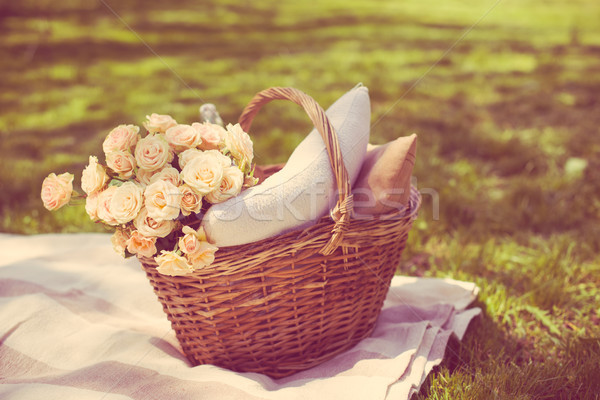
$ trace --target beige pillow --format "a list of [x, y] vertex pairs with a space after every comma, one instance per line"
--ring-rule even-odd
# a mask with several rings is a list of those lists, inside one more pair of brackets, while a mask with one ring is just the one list
[[354, 218], [359, 219], [374, 215], [388, 213], [403, 209], [409, 204], [411, 178], [416, 156], [417, 135], [413, 134], [406, 137], [401, 137], [384, 145], [375, 146], [369, 145], [359, 176], [353, 188], [354, 200]]
[[[407, 137], [402, 137], [383, 145], [368, 145], [367, 152], [357, 181], [353, 189], [355, 218], [390, 212], [406, 206], [409, 202], [411, 177], [416, 157], [416, 150], [417, 136], [414, 134]], [[256, 165], [254, 175], [262, 181], [283, 168], [286, 164]]]

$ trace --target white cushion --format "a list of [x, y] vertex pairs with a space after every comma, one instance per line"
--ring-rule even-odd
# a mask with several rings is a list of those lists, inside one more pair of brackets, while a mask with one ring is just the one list
[[[211, 207], [204, 216], [202, 224], [210, 241], [219, 247], [224, 247], [245, 244], [261, 240], [292, 230], [310, 226], [334, 207], [337, 200], [337, 187], [324, 143], [318, 131], [314, 129], [297, 147], [282, 170], [274, 174], [258, 185], [245, 191], [238, 196]], [[370, 102], [367, 88], [359, 85], [339, 98], [326, 112], [337, 133], [344, 161], [352, 185], [359, 174], [369, 140], [370, 122]]]

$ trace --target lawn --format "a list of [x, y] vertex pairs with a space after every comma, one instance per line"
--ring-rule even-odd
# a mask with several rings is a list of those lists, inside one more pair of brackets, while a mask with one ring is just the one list
[[[49, 172], [82, 171], [89, 154], [101, 154], [102, 137], [120, 123], [140, 124], [150, 112], [173, 115], [180, 123], [198, 120], [198, 107], [205, 102], [216, 103], [225, 122], [234, 121], [255, 92], [271, 86], [292, 86], [305, 91], [326, 107], [359, 81], [369, 87], [372, 101], [372, 143], [382, 143], [415, 132], [420, 138], [414, 176], [425, 200], [411, 234], [399, 273], [474, 281], [482, 288], [477, 305], [484, 309], [483, 317], [473, 322], [464, 340], [450, 345], [444, 363], [427, 379], [418, 399], [481, 399], [600, 398], [600, 23], [600, 4], [595, 0], [448, 1], [340, 0], [313, 3], [267, 0], [225, 0], [167, 2], [131, 0], [86, 2], [82, 0], [0, 0], [0, 159], [0, 222], [2, 232], [25, 233], [105, 231], [88, 220], [82, 206], [49, 214], [38, 199], [40, 183]], [[262, 111], [252, 129], [258, 164], [284, 161], [311, 126], [300, 108], [275, 102]]]

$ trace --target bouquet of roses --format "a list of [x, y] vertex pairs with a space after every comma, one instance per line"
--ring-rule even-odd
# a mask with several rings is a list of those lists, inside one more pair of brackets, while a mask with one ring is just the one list
[[186, 275], [213, 262], [217, 248], [209, 242], [200, 224], [204, 213], [211, 204], [219, 203], [239, 194], [243, 188], [254, 185], [257, 181], [253, 176], [253, 146], [249, 135], [237, 124], [224, 127], [213, 106], [209, 105], [210, 117], [206, 117], [206, 108], [200, 108], [206, 120], [202, 123], [179, 124], [169, 115], [151, 114], [143, 125], [147, 131], [143, 138], [137, 125], [121, 125], [113, 129], [104, 140], [105, 165], [99, 163], [97, 157], [91, 155], [81, 177], [81, 189], [85, 194], [73, 191], [73, 173], [51, 174], [43, 181], [41, 195], [45, 208], [55, 210], [78, 198], [84, 198], [86, 212], [92, 220], [116, 228], [111, 240], [116, 251], [125, 257], [134, 255], [155, 259], [160, 273], [173, 276]]

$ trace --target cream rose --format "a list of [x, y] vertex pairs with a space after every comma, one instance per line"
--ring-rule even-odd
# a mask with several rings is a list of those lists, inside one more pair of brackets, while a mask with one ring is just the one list
[[140, 168], [139, 168], [136, 173], [135, 180], [140, 183], [144, 185], [146, 185], [150, 184], [151, 179], [155, 174], [159, 172], [160, 171], [150, 171]]
[[221, 165], [224, 168], [228, 167], [232, 165], [232, 161], [230, 157], [223, 155], [220, 151], [216, 150], [208, 150], [203, 152], [203, 155], [204, 153], [206, 157], [214, 157]]
[[206, 195], [219, 187], [223, 178], [223, 169], [231, 164], [230, 159], [219, 152], [215, 150], [210, 150], [202, 153], [187, 162], [181, 173], [182, 180], [200, 195]]
[[156, 246], [156, 237], [146, 237], [136, 230], [137, 231], [133, 231], [130, 237], [127, 241], [127, 249], [130, 253], [149, 258], [155, 255], [157, 251]]
[[119, 226], [111, 237], [111, 242], [115, 251], [123, 257], [125, 257], [125, 250], [127, 247], [127, 243], [130, 237], [131, 233], [129, 229], [119, 228]]
[[136, 160], [132, 154], [128, 151], [114, 151], [106, 154], [106, 160], [107, 166], [113, 170], [114, 172], [118, 173], [120, 178], [128, 179], [132, 177], [136, 166]]
[[139, 132], [139, 127], [134, 125], [119, 125], [110, 132], [103, 143], [103, 149], [106, 155], [107, 154], [114, 151], [128, 151], [137, 143], [140, 137]]
[[110, 206], [112, 198], [117, 189], [117, 186], [110, 186], [103, 191], [99, 193], [98, 198], [97, 215], [100, 220], [109, 225], [118, 225], [118, 223], [113, 216], [111, 210]]
[[163, 238], [170, 234], [176, 227], [176, 222], [172, 220], [157, 221], [152, 218], [148, 215], [147, 209], [144, 206], [139, 213], [133, 221], [135, 228], [143, 235], [149, 237], [159, 237]]
[[189, 161], [199, 156], [203, 153], [201, 150], [193, 149], [188, 149], [178, 155], [178, 161], [180, 169], [182, 170]]
[[187, 216], [193, 213], [199, 213], [202, 206], [202, 196], [197, 193], [188, 185], [184, 184], [179, 187], [180, 192], [182, 193], [181, 208], [183, 215]]
[[207, 266], [213, 263], [215, 258], [215, 253], [218, 249], [217, 247], [207, 242], [204, 230], [201, 228], [197, 231], [188, 226], [184, 226], [182, 229], [184, 236], [180, 238], [178, 243], [181, 250], [185, 253], [188, 260], [191, 263], [194, 270], [200, 268]]
[[142, 196], [143, 192], [142, 188], [136, 183], [130, 181], [124, 183], [120, 186], [117, 187], [110, 201], [110, 210], [113, 217], [118, 224], [124, 224], [133, 220], [139, 212], [143, 204]]
[[94, 156], [89, 156], [89, 164], [84, 169], [82, 173], [81, 184], [82, 189], [85, 193], [89, 195], [97, 192], [103, 189], [106, 185], [110, 178], [107, 174], [103, 166], [98, 164], [98, 159]]
[[181, 194], [178, 188], [171, 183], [163, 180], [159, 180], [147, 186], [144, 192], [145, 204], [149, 216], [157, 221], [172, 220], [177, 218], [180, 212], [181, 198]]
[[65, 173], [57, 176], [55, 173], [50, 173], [44, 180], [42, 184], [41, 197], [45, 208], [51, 211], [59, 209], [68, 203], [72, 197], [73, 187], [72, 182], [74, 178], [73, 174]]
[[93, 194], [87, 196], [86, 199], [85, 208], [86, 212], [89, 216], [92, 221], [96, 221], [99, 220], [98, 213], [98, 203], [99, 194], [97, 193], [91, 193]]
[[180, 182], [180, 176], [179, 172], [176, 168], [170, 167], [166, 167], [151, 176], [149, 183], [151, 184], [156, 181], [161, 180], [167, 181], [171, 183], [175, 186], [179, 186]]
[[164, 167], [166, 163], [172, 160], [173, 155], [167, 141], [163, 135], [159, 134], [151, 134], [139, 141], [135, 149], [135, 158], [139, 167], [148, 171], [155, 171]]
[[253, 144], [248, 134], [244, 132], [239, 124], [232, 125], [228, 123], [227, 128], [227, 132], [224, 139], [225, 147], [237, 161], [240, 168], [243, 172], [249, 172], [247, 170], [252, 162], [253, 158]]
[[215, 259], [215, 253], [219, 248], [205, 241], [201, 242], [197, 251], [193, 253], [187, 255], [187, 258], [192, 265], [194, 269], [198, 269], [209, 265], [213, 263]]
[[184, 236], [181, 237], [178, 242], [179, 247], [183, 253], [188, 254], [195, 253], [200, 249], [200, 245], [201, 241], [198, 238], [195, 230], [188, 226], [184, 226], [182, 229]]
[[181, 124], [169, 128], [166, 132], [165, 137], [166, 135], [167, 140], [173, 149], [178, 152], [181, 152], [187, 149], [195, 148], [201, 144], [202, 140], [200, 132], [191, 126], [189, 125]]
[[242, 187], [244, 183], [244, 175], [240, 169], [236, 166], [230, 166], [223, 169], [223, 178], [218, 188], [206, 195], [206, 200], [214, 204], [223, 202], [228, 199], [237, 195], [241, 192]]
[[183, 257], [173, 252], [169, 252], [162, 250], [161, 255], [154, 258], [159, 265], [157, 268], [158, 272], [164, 275], [175, 276], [182, 276], [187, 275], [193, 272], [192, 266], [188, 264], [187, 260]]
[[193, 123], [192, 126], [200, 135], [202, 142], [199, 147], [203, 150], [219, 149], [223, 143], [224, 139], [226, 135], [226, 130], [222, 126], [206, 122], [201, 124], [199, 123]]
[[170, 128], [178, 124], [171, 116], [167, 115], [162, 115], [154, 113], [149, 116], [146, 116], [147, 120], [144, 124], [144, 127], [151, 133], [164, 133]]
[[200, 241], [208, 241], [207, 236], [203, 227], [201, 226], [196, 230], [188, 226], [184, 226], [181, 231], [185, 234], [189, 233], [193, 233]]

